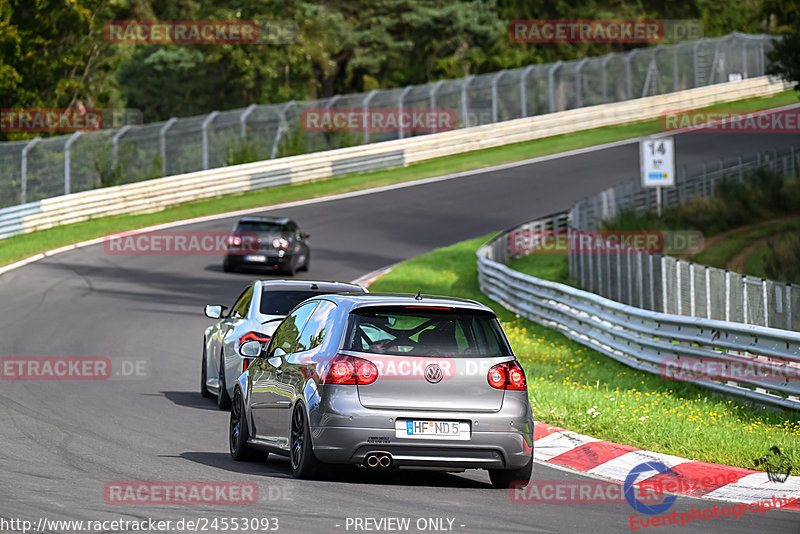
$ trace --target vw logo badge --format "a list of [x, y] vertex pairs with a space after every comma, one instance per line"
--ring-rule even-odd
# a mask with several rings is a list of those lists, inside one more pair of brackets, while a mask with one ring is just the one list
[[437, 383], [441, 381], [443, 377], [443, 373], [441, 367], [437, 364], [429, 364], [425, 370], [425, 377], [428, 382], [433, 383]]

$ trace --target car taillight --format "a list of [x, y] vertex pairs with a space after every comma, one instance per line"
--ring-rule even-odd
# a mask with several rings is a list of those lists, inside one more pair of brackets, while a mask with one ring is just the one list
[[365, 359], [352, 356], [340, 355], [332, 360], [330, 366], [323, 379], [323, 384], [365, 385], [374, 383], [378, 376], [378, 370], [375, 364]]
[[496, 389], [513, 390], [526, 390], [527, 388], [525, 375], [523, 370], [517, 361], [510, 361], [495, 365], [488, 371], [487, 379], [491, 387]]
[[275, 238], [272, 243], [274, 248], [285, 249], [289, 247], [289, 243], [287, 239], [283, 238]]
[[264, 343], [269, 342], [270, 337], [260, 333], [251, 331], [243, 335], [240, 339], [240, 345], [248, 341], [258, 341]]
[[228, 237], [228, 245], [233, 246], [237, 247], [242, 245], [242, 238], [236, 235], [232, 235]]

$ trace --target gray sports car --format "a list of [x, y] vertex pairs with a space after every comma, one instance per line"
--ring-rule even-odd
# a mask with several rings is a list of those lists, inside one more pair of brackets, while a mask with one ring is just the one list
[[248, 340], [267, 341], [284, 317], [299, 303], [311, 297], [326, 293], [367, 291], [363, 287], [350, 283], [295, 280], [257, 280], [248, 285], [232, 306], [230, 312], [226, 313], [227, 307], [220, 305], [208, 305], [205, 309], [206, 316], [219, 321], [205, 330], [203, 345], [200, 390], [203, 397], [216, 397], [221, 410], [229, 408], [234, 386], [238, 377], [246, 368], [248, 360], [239, 355], [238, 349], [241, 343]]
[[431, 468], [459, 471], [469, 468], [487, 469], [494, 487], [507, 488], [516, 481], [528, 481], [531, 475], [533, 422], [524, 372], [516, 360], [494, 312], [474, 301], [443, 297], [382, 294], [343, 294], [314, 297], [297, 306], [278, 327], [268, 344], [253, 341], [242, 344], [239, 352], [254, 359], [235, 385], [229, 431], [230, 454], [237, 461], [264, 455], [263, 451], [289, 456], [294, 477], [311, 477], [326, 464], [354, 464], [373, 469]]

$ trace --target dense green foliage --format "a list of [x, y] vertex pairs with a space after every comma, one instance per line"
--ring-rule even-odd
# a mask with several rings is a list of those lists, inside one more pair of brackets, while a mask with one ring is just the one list
[[[521, 44], [508, 37], [508, 22], [516, 19], [685, 18], [702, 20], [707, 37], [734, 31], [756, 32], [786, 30], [791, 26], [794, 4], [772, 0], [725, 1], [685, 0], [670, 3], [601, 1], [577, 4], [560, 0], [330, 0], [319, 3], [293, 0], [245, 0], [223, 7], [221, 3], [199, 0], [0, 0], [0, 100], [5, 108], [30, 107], [126, 107], [141, 110], [145, 122], [240, 107], [254, 103], [265, 104], [396, 87], [538, 63], [596, 55], [637, 46], [617, 44]], [[198, 44], [184, 45], [110, 44], [103, 39], [104, 23], [114, 20], [212, 20], [294, 21], [298, 26], [298, 39], [288, 44]], [[5, 134], [0, 140], [28, 136], [24, 134]]]

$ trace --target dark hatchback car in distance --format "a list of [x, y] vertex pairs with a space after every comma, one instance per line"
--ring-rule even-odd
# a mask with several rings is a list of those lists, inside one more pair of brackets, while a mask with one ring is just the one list
[[223, 261], [223, 271], [230, 272], [241, 269], [266, 270], [278, 272], [292, 276], [299, 270], [308, 271], [310, 262], [310, 250], [307, 241], [310, 236], [301, 230], [293, 220], [283, 217], [249, 216], [239, 220], [228, 239], [227, 252]]

